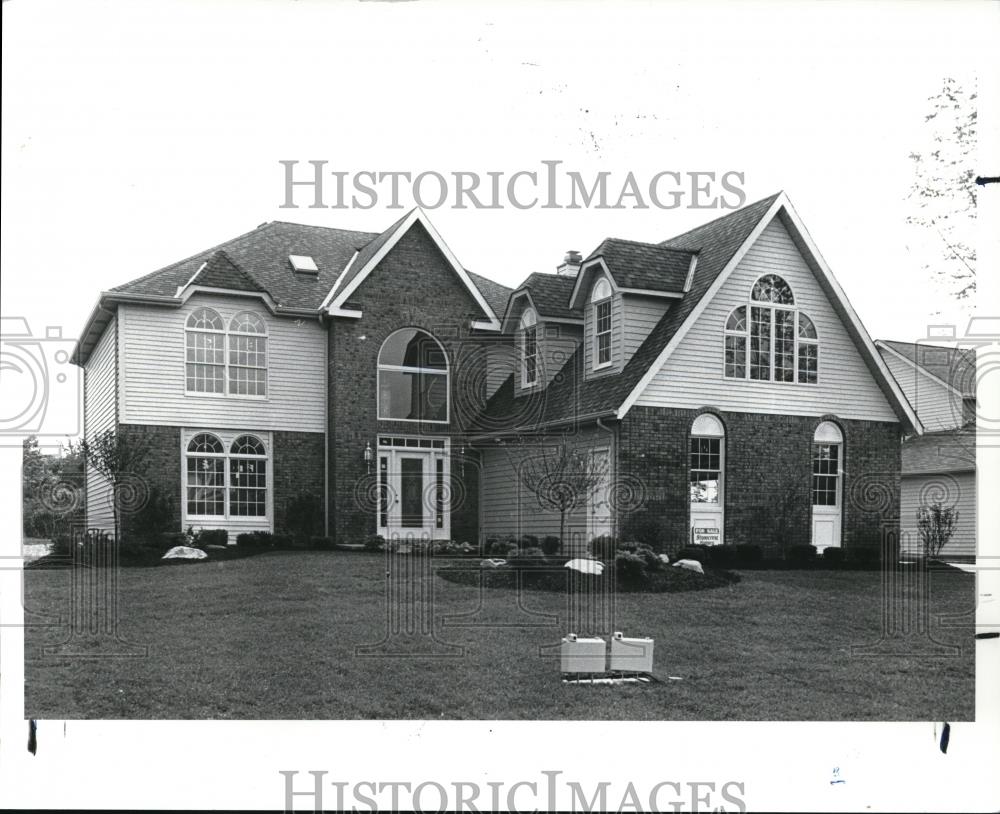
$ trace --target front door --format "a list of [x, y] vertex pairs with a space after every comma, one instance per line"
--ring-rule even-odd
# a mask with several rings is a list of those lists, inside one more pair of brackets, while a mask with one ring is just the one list
[[388, 539], [416, 541], [448, 538], [450, 531], [450, 511], [448, 489], [445, 482], [448, 473], [447, 442], [435, 439], [403, 438], [380, 438], [379, 443], [379, 488], [378, 532]]
[[812, 462], [813, 466], [812, 485], [812, 543], [820, 552], [827, 547], [839, 547], [841, 543], [842, 465], [842, 445], [838, 443], [814, 443]]

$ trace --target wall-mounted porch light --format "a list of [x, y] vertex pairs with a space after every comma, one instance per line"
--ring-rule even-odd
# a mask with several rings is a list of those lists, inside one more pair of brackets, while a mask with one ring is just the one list
[[367, 467], [367, 471], [370, 475], [372, 468], [372, 464], [374, 456], [373, 450], [370, 441], [366, 441], [363, 457]]

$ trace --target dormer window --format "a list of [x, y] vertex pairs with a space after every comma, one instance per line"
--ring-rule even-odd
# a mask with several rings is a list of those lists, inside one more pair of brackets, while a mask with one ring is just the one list
[[612, 289], [607, 279], [602, 277], [595, 285], [592, 291], [591, 300], [593, 307], [593, 368], [597, 369], [609, 366], [612, 361], [612, 332], [611, 303]]
[[748, 304], [737, 306], [729, 315], [725, 326], [724, 345], [724, 375], [728, 378], [811, 384], [818, 383], [818, 336], [813, 321], [797, 308], [792, 290], [786, 281], [776, 274], [767, 274], [758, 279], [751, 288]]
[[522, 352], [522, 387], [529, 387], [537, 384], [537, 315], [533, 308], [527, 308], [522, 315], [520, 325]]
[[314, 260], [311, 256], [295, 255], [289, 255], [289, 261], [292, 267], [295, 272], [304, 273], [318, 274], [318, 267]]

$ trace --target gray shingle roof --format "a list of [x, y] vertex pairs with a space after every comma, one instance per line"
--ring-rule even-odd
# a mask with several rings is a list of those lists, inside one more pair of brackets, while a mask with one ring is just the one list
[[581, 311], [569, 308], [568, 303], [576, 280], [575, 276], [540, 273], [533, 273], [521, 283], [518, 289], [525, 288], [530, 291], [532, 301], [540, 314], [544, 316], [560, 318], [581, 318]]
[[602, 257], [618, 287], [660, 291], [681, 292], [688, 273], [693, 252], [689, 250], [678, 249], [660, 244], [652, 244], [615, 238], [606, 238], [591, 254], [587, 259]]
[[190, 284], [234, 290], [253, 291], [262, 291], [261, 287], [248, 275], [234, 263], [223, 250], [218, 250], [210, 257], [192, 279]]
[[961, 428], [937, 432], [927, 433], [907, 439], [902, 446], [902, 475], [906, 475], [966, 471], [975, 471], [976, 429], [973, 424]]
[[475, 285], [482, 294], [487, 303], [498, 317], [501, 318], [507, 306], [508, 299], [513, 290], [497, 282], [490, 279], [466, 270]]
[[614, 411], [621, 405], [757, 225], [780, 194], [776, 194], [666, 241], [663, 245], [699, 254], [691, 290], [667, 311], [619, 374], [584, 381], [582, 373], [582, 351], [578, 349], [547, 388], [536, 397], [538, 409], [528, 410], [522, 397], [514, 397], [513, 376], [508, 378], [488, 402], [477, 424], [484, 429], [514, 429], [506, 425], [523, 416], [529, 424], [570, 420]]
[[964, 395], [974, 396], [976, 392], [976, 359], [974, 350], [968, 349], [953, 348], [922, 343], [911, 343], [888, 340], [881, 340], [884, 344], [907, 359], [953, 387]]

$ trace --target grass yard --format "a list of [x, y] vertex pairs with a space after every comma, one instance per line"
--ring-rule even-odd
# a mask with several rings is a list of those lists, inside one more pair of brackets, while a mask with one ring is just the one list
[[[405, 618], [386, 619], [386, 561], [383, 555], [341, 552], [272, 552], [244, 560], [120, 570], [120, 637], [131, 644], [148, 646], [146, 657], [85, 657], [43, 654], [41, 649], [67, 641], [69, 627], [42, 623], [71, 617], [71, 573], [67, 570], [26, 570], [25, 709], [33, 718], [314, 719], [473, 718], [477, 719], [914, 720], [968, 721], [974, 718], [974, 641], [970, 618], [975, 602], [973, 576], [948, 568], [930, 573], [930, 639], [917, 636], [875, 647], [873, 656], [852, 655], [852, 645], [877, 645], [883, 628], [881, 574], [867, 571], [742, 571], [740, 583], [711, 590], [673, 594], [618, 594], [614, 629], [655, 638], [655, 671], [666, 683], [638, 687], [570, 686], [561, 684], [556, 645], [567, 631], [565, 595], [525, 591], [519, 608], [515, 591], [460, 585], [426, 573], [408, 582], [390, 578], [417, 629], [407, 635]], [[73, 638], [71, 646], [87, 655], [105, 652], [106, 640]], [[400, 567], [418, 567], [419, 558], [397, 557]], [[942, 645], [958, 646], [959, 655], [940, 655]], [[434, 637], [419, 624], [432, 617]], [[951, 626], [939, 625], [941, 613], [953, 616]]]

